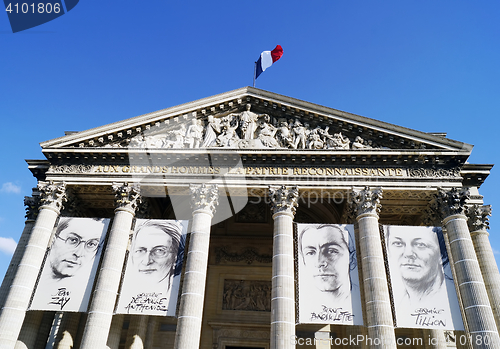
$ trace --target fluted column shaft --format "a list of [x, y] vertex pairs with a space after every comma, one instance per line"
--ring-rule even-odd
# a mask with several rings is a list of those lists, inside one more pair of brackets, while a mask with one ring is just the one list
[[215, 209], [218, 203], [218, 189], [216, 185], [208, 186], [204, 185], [198, 186], [191, 186], [191, 204], [194, 211], [191, 228], [191, 234], [182, 290], [178, 315], [177, 327], [174, 348], [177, 349], [194, 349], [199, 347], [200, 342], [205, 291], [209, 247], [211, 223]]
[[65, 199], [65, 183], [58, 184], [39, 182], [39, 189], [42, 193], [41, 206], [35, 225], [32, 230], [31, 234], [13, 280], [0, 316], [0, 348], [5, 349], [10, 348], [14, 348], [24, 320], [29, 301], [39, 273], [52, 231]]
[[494, 254], [488, 237], [489, 235], [486, 229], [489, 228], [488, 216], [491, 215], [491, 206], [483, 206], [473, 205], [468, 211], [469, 225], [469, 229], [471, 233], [472, 240], [481, 271], [497, 328], [500, 334], [500, 275], [499, 270], [496, 264]]
[[[470, 335], [472, 335], [472, 344], [474, 348], [500, 348], [500, 342], [492, 310], [489, 301], [488, 296], [470, 234], [466, 222], [467, 216], [460, 214], [447, 216], [443, 221], [450, 244], [450, 249], [453, 259], [456, 276], [465, 313]], [[483, 344], [485, 341], [489, 341], [490, 345]]]
[[[25, 226], [22, 233], [11, 261], [0, 288], [0, 307], [3, 307], [5, 305], [5, 301], [17, 270], [22, 258], [32, 230], [36, 221], [28, 220], [30, 221], [26, 221]], [[1, 309], [0, 312], [1, 315]]]
[[108, 242], [106, 247], [95, 287], [91, 304], [89, 308], [86, 324], [80, 348], [85, 349], [105, 348], [110, 328], [126, 252], [133, 220], [139, 199], [139, 190], [138, 186], [134, 186], [114, 184], [113, 188], [117, 196], [117, 206], [113, 222], [109, 235]]
[[477, 258], [465, 215], [465, 205], [470, 196], [469, 190], [463, 188], [439, 189], [436, 197], [439, 210], [449, 243], [449, 250], [455, 271], [456, 280], [466, 320], [472, 347], [477, 348], [500, 348], [500, 339], [486, 289]]
[[272, 283], [271, 302], [271, 349], [290, 349], [294, 347], [292, 340], [295, 334], [295, 296], [294, 273], [294, 257], [293, 222], [298, 196], [298, 187], [287, 188], [283, 186], [281, 187], [270, 187], [269, 191], [271, 202], [274, 222], [273, 233]]
[[372, 189], [366, 188], [360, 191], [354, 191], [353, 194], [355, 213], [358, 226], [360, 253], [365, 301], [366, 324], [368, 331], [368, 338], [371, 338], [369, 348], [396, 348], [396, 343], [388, 285], [378, 221], [378, 212], [380, 209], [380, 199], [382, 195], [381, 189]]
[[497, 331], [500, 331], [500, 274], [496, 264], [494, 254], [488, 237], [489, 235], [485, 230], [471, 232], [472, 240], [478, 260], [480, 269], [484, 279], [486, 289], [497, 327]]

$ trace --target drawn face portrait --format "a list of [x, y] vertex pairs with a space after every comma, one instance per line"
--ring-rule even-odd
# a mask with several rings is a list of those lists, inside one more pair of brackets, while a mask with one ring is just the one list
[[442, 262], [440, 249], [437, 234], [430, 230], [420, 230], [417, 232], [391, 231], [388, 235], [388, 249], [392, 265], [398, 267], [400, 271], [402, 279], [407, 283], [421, 285], [427, 284], [435, 280], [438, 275], [442, 274]]
[[349, 271], [349, 252], [348, 245], [344, 237], [344, 233], [339, 228], [331, 226], [326, 226], [319, 229], [308, 229], [303, 232], [301, 240], [301, 247], [303, 259], [306, 268], [306, 272], [312, 276], [316, 287], [321, 291], [326, 292], [337, 292], [342, 286], [346, 287], [350, 287]]
[[158, 226], [145, 226], [136, 233], [132, 248], [132, 261], [140, 275], [146, 276], [152, 281], [160, 282], [169, 278], [173, 271], [176, 260], [176, 255], [173, 249], [173, 238]]
[[65, 221], [60, 222], [58, 230], [56, 232], [55, 239], [48, 255], [48, 261], [53, 274], [53, 279], [61, 279], [74, 276], [83, 266], [87, 265], [93, 259], [97, 252], [99, 245], [103, 227], [102, 222], [90, 220], [83, 225], [77, 221], [70, 219]]

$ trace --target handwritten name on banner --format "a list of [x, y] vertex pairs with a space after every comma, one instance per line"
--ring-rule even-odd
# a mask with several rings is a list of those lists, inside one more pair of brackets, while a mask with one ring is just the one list
[[385, 177], [406, 177], [407, 173], [405, 169], [401, 168], [385, 168], [343, 167], [239, 167], [233, 168], [223, 167], [201, 166], [131, 166], [109, 165], [100, 165], [96, 166], [92, 166], [91, 173], [102, 174], [145, 174], [168, 175], [224, 175], [247, 176], [313, 176], [340, 177], [344, 176]]

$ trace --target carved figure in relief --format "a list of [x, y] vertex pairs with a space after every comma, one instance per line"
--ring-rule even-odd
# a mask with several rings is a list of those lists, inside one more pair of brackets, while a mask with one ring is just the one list
[[130, 139], [129, 147], [132, 148], [144, 148], [145, 146], [145, 142], [144, 138], [142, 134], [138, 134], [138, 135]]
[[350, 140], [346, 137], [344, 137], [340, 132], [335, 134], [330, 138], [327, 141], [327, 148], [330, 149], [349, 149]]
[[[257, 129], [257, 122], [259, 117], [262, 116], [250, 111], [251, 107], [251, 103], [246, 105], [246, 110], [239, 114], [239, 119], [241, 122], [241, 131], [242, 139], [255, 139], [255, 133]], [[229, 114], [232, 115], [238, 115], [236, 114]]]
[[163, 147], [166, 148], [183, 148], [184, 146], [184, 141], [186, 133], [186, 126], [183, 124], [181, 124], [180, 128], [176, 130], [172, 130], [168, 132]]
[[218, 146], [223, 147], [235, 147], [240, 139], [237, 134], [236, 131], [239, 125], [238, 119], [233, 119], [232, 114], [229, 115], [221, 119], [222, 131], [220, 135], [217, 138], [216, 142]]
[[308, 124], [305, 124], [305, 128], [299, 120], [296, 120], [293, 127], [294, 141], [294, 148], [297, 149], [305, 149], [306, 147], [307, 132], [307, 128]]
[[202, 147], [210, 147], [216, 145], [216, 140], [218, 136], [221, 132], [221, 121], [220, 119], [216, 119], [213, 115], [209, 115], [208, 118], [208, 123], [205, 129], [205, 136], [203, 142]]
[[260, 122], [259, 127], [257, 132], [259, 141], [261, 139], [262, 144], [267, 147], [274, 148], [278, 148], [279, 144], [275, 137], [276, 133], [278, 129], [270, 123], [270, 118], [268, 115], [264, 115], [264, 120]]
[[325, 145], [325, 144], [321, 137], [319, 133], [321, 129], [317, 127], [309, 134], [308, 141], [308, 148], [311, 149], [323, 149]]
[[195, 119], [193, 119], [191, 124], [187, 129], [185, 138], [184, 142], [188, 147], [189, 148], [199, 148], [203, 139], [203, 126], [201, 125], [199, 120]]
[[281, 146], [285, 148], [295, 148], [293, 134], [291, 127], [289, 125], [286, 120], [281, 120], [279, 124], [280, 125], [277, 131], [277, 137], [279, 141]]
[[359, 136], [357, 136], [352, 144], [352, 149], [368, 149], [373, 148], [367, 143], [365, 143], [363, 139]]

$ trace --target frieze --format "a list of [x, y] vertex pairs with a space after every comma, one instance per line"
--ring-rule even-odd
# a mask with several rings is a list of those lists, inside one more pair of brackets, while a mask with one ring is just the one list
[[409, 177], [417, 177], [422, 178], [426, 177], [437, 178], [460, 177], [460, 168], [444, 169], [421, 168], [409, 168], [407, 169]]
[[76, 165], [51, 165], [48, 170], [47, 173], [51, 173], [58, 174], [56, 173], [72, 174], [85, 173], [89, 173], [91, 172], [93, 167], [92, 165], [87, 165], [80, 164]]
[[255, 262], [266, 264], [272, 264], [272, 255], [259, 253], [256, 249], [250, 247], [238, 252], [230, 252], [230, 248], [225, 246], [215, 248], [216, 259], [215, 264], [238, 263], [243, 261], [247, 264], [251, 264]]

